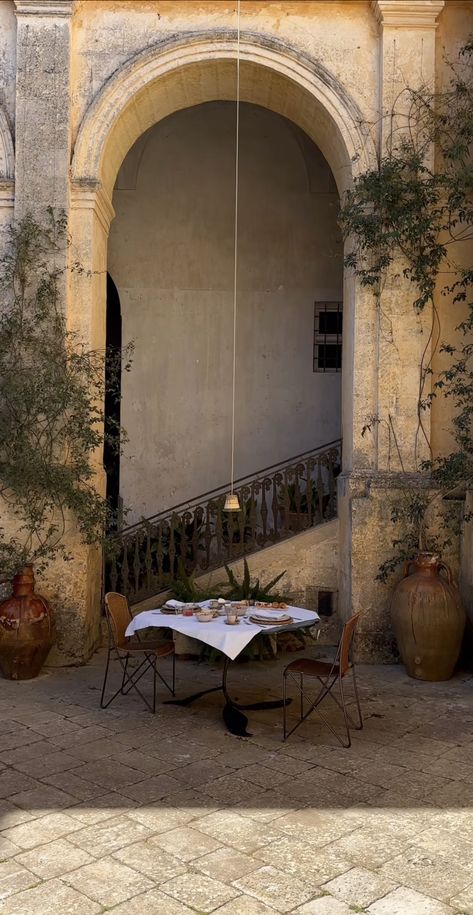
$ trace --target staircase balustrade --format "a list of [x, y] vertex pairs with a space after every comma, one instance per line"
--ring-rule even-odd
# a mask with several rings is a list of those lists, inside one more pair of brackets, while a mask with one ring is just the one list
[[211, 571], [331, 519], [337, 515], [336, 480], [341, 468], [341, 440], [329, 444], [263, 469], [257, 473], [237, 480], [233, 488], [239, 499], [241, 508], [239, 513], [224, 512], [225, 497], [230, 488], [228, 484], [123, 529], [108, 542], [105, 564], [105, 589], [125, 593], [132, 604], [172, 587], [182, 567], [187, 574]]

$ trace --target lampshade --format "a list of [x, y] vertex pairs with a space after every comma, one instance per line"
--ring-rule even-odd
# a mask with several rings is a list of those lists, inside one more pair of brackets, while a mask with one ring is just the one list
[[224, 511], [231, 512], [240, 512], [240, 505], [238, 497], [235, 493], [228, 493], [226, 496], [224, 506]]

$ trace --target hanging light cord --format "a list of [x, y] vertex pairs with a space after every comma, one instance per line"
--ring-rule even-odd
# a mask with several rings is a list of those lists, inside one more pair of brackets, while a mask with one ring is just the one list
[[232, 422], [231, 445], [231, 494], [234, 490], [234, 465], [235, 443], [235, 417], [236, 395], [236, 340], [237, 318], [237, 278], [238, 256], [238, 205], [239, 183], [239, 139], [240, 117], [240, 0], [237, 0], [237, 48], [236, 97], [236, 139], [235, 162], [235, 212], [234, 235], [234, 270], [233, 293], [233, 349], [232, 372]]

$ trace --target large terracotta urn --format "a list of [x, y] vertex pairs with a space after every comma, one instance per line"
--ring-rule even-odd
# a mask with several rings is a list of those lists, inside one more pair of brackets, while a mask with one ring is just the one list
[[53, 643], [53, 617], [48, 602], [34, 591], [35, 580], [32, 565], [27, 565], [13, 580], [13, 595], [0, 603], [0, 673], [5, 678], [22, 680], [37, 677]]
[[449, 679], [452, 675], [460, 653], [466, 618], [458, 590], [454, 585], [450, 568], [435, 555], [430, 553], [420, 553], [414, 561], [406, 563], [403, 578], [398, 584], [392, 596], [391, 607], [392, 620], [400, 654], [409, 676], [426, 681], [440, 681]]

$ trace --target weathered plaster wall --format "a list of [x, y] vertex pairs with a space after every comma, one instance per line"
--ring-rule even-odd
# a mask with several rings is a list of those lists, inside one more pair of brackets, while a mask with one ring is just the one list
[[29, 211], [44, 219], [47, 206], [53, 207], [56, 212], [69, 210], [69, 165], [71, 152], [70, 137], [71, 102], [72, 88], [70, 72], [71, 48], [71, 8], [62, 0], [56, 5], [61, 12], [61, 16], [33, 15], [30, 3], [16, 0], [16, 87], [15, 110], [16, 127], [15, 136], [15, 212], [18, 218]]
[[[449, 1], [440, 18], [436, 38], [436, 87], [438, 91], [446, 91], [453, 73], [449, 63], [456, 60], [469, 35], [473, 34], [473, 4], [468, 0]], [[434, 455], [449, 453], [454, 447], [450, 424], [453, 408], [452, 400], [438, 393], [432, 407], [432, 442]], [[439, 293], [435, 299], [439, 317], [439, 335], [441, 342], [462, 343], [466, 341], [456, 329], [466, 313], [459, 303], [453, 304], [452, 298]], [[468, 268], [472, 260], [472, 242], [455, 245], [451, 252], [456, 262]], [[441, 372], [448, 368], [451, 361], [448, 355], [437, 350], [433, 355], [432, 367], [435, 381]], [[441, 273], [439, 288], [449, 282], [449, 276]]]
[[[203, 0], [195, 3], [190, 0], [139, 0], [77, 0], [74, 18], [74, 44], [76, 55], [73, 131], [75, 135], [84, 113], [101, 87], [116, 69], [135, 54], [169, 37], [190, 34], [196, 30], [212, 29], [216, 32], [236, 28], [236, 4], [231, 0]], [[350, 93], [371, 120], [376, 109], [377, 92], [376, 63], [378, 37], [376, 24], [371, 12], [369, 0], [344, 0], [340, 3], [309, 0], [288, 3], [269, 0], [246, 0], [241, 6], [241, 28], [259, 33], [264, 38], [272, 37], [291, 44], [319, 60], [350, 89]]]
[[[122, 420], [130, 439], [121, 462], [121, 494], [130, 511], [130, 523], [228, 482], [230, 471], [233, 320], [235, 107], [225, 101], [187, 109], [160, 122], [130, 152], [119, 175], [113, 201], [116, 213], [109, 240], [109, 269], [121, 296], [123, 339], [135, 341], [133, 370], [123, 376]], [[338, 197], [329, 168], [318, 150], [293, 124], [265, 109], [246, 105], [241, 108], [240, 159], [235, 476], [240, 477], [340, 437], [340, 374], [313, 372], [314, 300], [339, 301], [342, 291], [342, 250], [337, 224]]]

